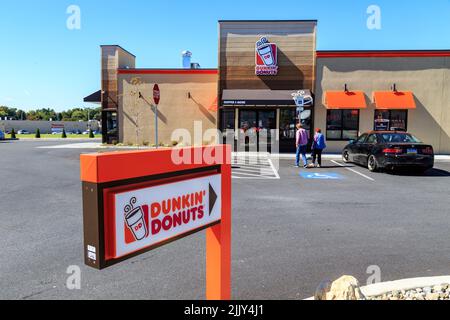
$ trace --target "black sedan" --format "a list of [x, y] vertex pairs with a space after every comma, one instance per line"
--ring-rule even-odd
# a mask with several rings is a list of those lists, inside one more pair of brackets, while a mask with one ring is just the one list
[[356, 140], [352, 141], [343, 149], [343, 159], [345, 163], [353, 162], [368, 167], [369, 170], [373, 172], [383, 169], [393, 169], [404, 167], [410, 167], [422, 172], [434, 167], [434, 151], [432, 146], [423, 143], [418, 139], [409, 133], [392, 131], [377, 131], [363, 134]]

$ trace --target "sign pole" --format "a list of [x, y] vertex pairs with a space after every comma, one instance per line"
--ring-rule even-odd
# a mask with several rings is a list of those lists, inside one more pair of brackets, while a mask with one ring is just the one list
[[160, 94], [160, 90], [158, 84], [155, 84], [153, 90], [153, 98], [155, 105], [155, 145], [157, 150], [159, 146], [158, 131], [158, 107], [160, 100], [161, 95]]
[[155, 107], [155, 142], [156, 148], [157, 150], [159, 146], [158, 131], [158, 104], [156, 104]]
[[221, 223], [206, 230], [206, 300], [231, 300], [231, 211], [231, 165], [225, 164], [221, 166], [222, 174], [222, 218]]

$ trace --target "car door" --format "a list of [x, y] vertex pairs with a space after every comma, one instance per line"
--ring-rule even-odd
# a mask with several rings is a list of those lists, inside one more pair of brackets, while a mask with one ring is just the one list
[[363, 151], [363, 146], [368, 136], [368, 134], [363, 134], [363, 135], [359, 137], [352, 147], [351, 154], [352, 152], [352, 161], [357, 163], [361, 163], [361, 155]]
[[368, 159], [369, 157], [372, 153], [378, 142], [378, 139], [376, 134], [370, 134], [366, 140], [361, 146], [361, 150], [360, 157], [361, 161], [360, 163], [364, 165], [367, 165]]

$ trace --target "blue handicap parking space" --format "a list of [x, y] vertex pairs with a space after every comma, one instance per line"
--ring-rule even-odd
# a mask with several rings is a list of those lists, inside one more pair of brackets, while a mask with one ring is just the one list
[[300, 176], [305, 179], [326, 180], [341, 180], [345, 178], [342, 175], [335, 173], [319, 172], [321, 173], [315, 172], [302, 172], [301, 171]]

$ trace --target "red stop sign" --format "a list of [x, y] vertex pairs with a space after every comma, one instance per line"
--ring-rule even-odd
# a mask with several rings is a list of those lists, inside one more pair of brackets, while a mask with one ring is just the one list
[[153, 99], [156, 105], [159, 105], [160, 99], [160, 90], [158, 84], [155, 84], [154, 88], [153, 89]]

